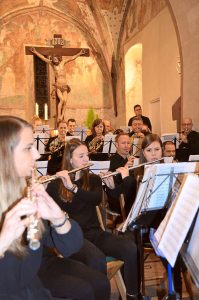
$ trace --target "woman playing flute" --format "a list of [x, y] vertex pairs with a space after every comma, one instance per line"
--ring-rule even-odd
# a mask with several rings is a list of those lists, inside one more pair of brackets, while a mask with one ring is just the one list
[[[52, 299], [50, 292], [43, 287], [37, 275], [41, 262], [43, 245], [47, 245], [52, 247], [56, 246], [63, 256], [69, 256], [80, 248], [82, 244], [82, 234], [78, 224], [74, 221], [69, 221], [68, 217], [46, 192], [43, 186], [38, 184], [31, 186], [31, 194], [35, 201], [32, 201], [25, 196], [25, 192], [27, 185], [26, 178], [31, 176], [31, 172], [36, 160], [39, 156], [38, 151], [33, 147], [34, 141], [32, 127], [25, 121], [19, 118], [10, 116], [0, 116], [0, 138], [1, 142], [0, 147], [0, 192], [1, 196], [0, 209], [1, 226], [0, 229], [0, 300], [43, 300]], [[38, 222], [37, 230], [35, 227], [37, 236], [40, 240], [40, 247], [36, 250], [29, 249], [26, 239], [26, 230], [30, 225], [30, 217], [34, 215]], [[47, 225], [48, 220], [51, 226]]]
[[[62, 209], [69, 212], [70, 216], [76, 220], [82, 228], [84, 236], [87, 239], [91, 242], [107, 256], [112, 256], [123, 261], [124, 261], [124, 277], [127, 293], [127, 299], [142, 299], [140, 294], [139, 285], [137, 265], [137, 247], [133, 239], [125, 236], [117, 236], [102, 230], [99, 223], [96, 211], [96, 206], [99, 205], [102, 199], [102, 184], [101, 179], [97, 175], [91, 174], [87, 170], [79, 171], [75, 175], [67, 173], [72, 169], [80, 167], [89, 162], [88, 149], [82, 142], [77, 139], [72, 139], [67, 144], [64, 153], [62, 167], [63, 171], [57, 173], [62, 177], [55, 180], [48, 184], [47, 191], [56, 201]], [[94, 259], [94, 252], [89, 252], [90, 259]], [[97, 255], [95, 259], [98, 260]]]

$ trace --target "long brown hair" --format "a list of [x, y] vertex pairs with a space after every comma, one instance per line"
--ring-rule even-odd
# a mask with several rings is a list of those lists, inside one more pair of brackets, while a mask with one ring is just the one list
[[105, 125], [102, 119], [98, 118], [99, 119], [95, 119], [92, 124], [91, 131], [92, 135], [95, 136], [96, 136], [96, 134], [95, 127], [101, 124], [102, 122], [103, 126], [103, 130], [102, 134], [105, 135]]
[[[0, 206], [0, 218], [1, 226], [3, 225], [4, 217], [6, 212], [10, 210], [14, 206], [15, 206], [20, 199], [25, 196], [25, 193], [27, 184], [25, 178], [20, 178], [17, 173], [15, 166], [14, 159], [14, 151], [16, 147], [20, 141], [20, 136], [21, 132], [24, 128], [28, 128], [32, 129], [32, 127], [29, 123], [22, 119], [12, 116], [0, 116], [0, 158], [0, 193], [1, 197]], [[23, 244], [23, 238], [20, 238], [14, 241], [9, 247], [9, 251], [13, 252], [15, 255], [22, 256], [26, 254], [26, 248]]]
[[[78, 139], [76, 138], [74, 138], [67, 142], [67, 143], [65, 147], [64, 153], [62, 161], [62, 170], [66, 170], [69, 171], [73, 169], [71, 162], [72, 157], [73, 155], [73, 153], [79, 146], [84, 145], [86, 148], [86, 145]], [[82, 188], [86, 190], [89, 190], [89, 172], [86, 168], [86, 170], [82, 170], [81, 173]], [[61, 183], [60, 188], [60, 194], [62, 198], [66, 201], [71, 201], [73, 197], [73, 194], [65, 188], [63, 183]], [[69, 174], [69, 175], [72, 181], [74, 181], [75, 177], [75, 174], [73, 173]]]
[[146, 160], [143, 153], [145, 149], [146, 148], [154, 142], [158, 142], [160, 145], [162, 150], [162, 142], [160, 138], [157, 134], [147, 134], [144, 138], [142, 142], [141, 148], [142, 152], [141, 150], [140, 161], [141, 163], [145, 163], [146, 161]]

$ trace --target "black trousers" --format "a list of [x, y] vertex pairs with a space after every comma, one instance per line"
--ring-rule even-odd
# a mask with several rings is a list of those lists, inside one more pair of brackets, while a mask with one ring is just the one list
[[54, 256], [48, 257], [50, 258], [45, 258], [45, 262], [40, 269], [39, 276], [45, 288], [47, 288], [51, 293], [53, 297], [67, 298], [71, 298], [77, 300], [110, 300], [110, 284], [105, 274], [88, 267], [82, 263], [71, 259], [65, 258], [61, 258]]
[[[99, 249], [107, 256], [111, 256], [117, 259], [124, 261], [124, 280], [126, 288], [128, 294], [136, 294], [140, 292], [140, 285], [138, 265], [138, 259], [137, 246], [135, 241], [134, 232], [129, 232], [120, 236], [117, 236], [108, 232], [103, 231], [98, 229], [95, 230], [90, 230], [85, 233], [84, 231], [85, 238], [89, 240]], [[94, 259], [92, 251], [89, 255], [89, 247], [87, 250], [87, 256], [93, 260]], [[98, 253], [96, 250], [95, 255]], [[98, 257], [95, 258], [98, 259]]]

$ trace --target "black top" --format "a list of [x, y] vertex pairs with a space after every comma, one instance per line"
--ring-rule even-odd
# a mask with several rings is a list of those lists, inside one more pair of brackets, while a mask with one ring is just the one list
[[81, 188], [82, 184], [82, 179], [75, 182], [78, 187], [78, 191], [74, 196], [71, 202], [64, 202], [61, 198], [59, 194], [59, 190], [61, 179], [57, 179], [48, 184], [47, 189], [48, 194], [55, 200], [62, 210], [67, 211], [70, 217], [78, 222], [82, 229], [85, 235], [87, 231], [93, 229], [97, 229], [101, 230], [96, 211], [96, 206], [99, 205], [102, 199], [102, 183], [100, 177], [91, 173], [89, 176], [90, 184], [89, 182], [90, 189], [87, 191]]
[[[89, 155], [89, 158], [94, 161], [105, 161], [109, 159], [108, 153], [102, 153], [103, 149], [104, 142], [102, 142], [100, 146], [97, 150], [97, 151], [92, 153], [92, 151]], [[90, 151], [89, 147], [89, 143], [97, 136], [91, 135], [90, 135], [86, 137], [85, 142], [86, 145], [89, 151]]]
[[[130, 170], [129, 172], [129, 176], [127, 176], [123, 179], [122, 180], [121, 174], [117, 174], [114, 178], [115, 188], [111, 190], [107, 186], [106, 188], [108, 195], [112, 198], [117, 199], [120, 194], [122, 193], [124, 194], [125, 206], [126, 213], [130, 213], [129, 212], [136, 196], [137, 184], [134, 174], [134, 170]], [[128, 159], [123, 157], [117, 153], [110, 158], [110, 166], [109, 170], [113, 172], [114, 171], [118, 168], [121, 167], [125, 166], [126, 162], [127, 164]], [[113, 210], [117, 209], [117, 207], [114, 208], [114, 204], [113, 206], [109, 200], [110, 207], [111, 205]]]
[[42, 253], [43, 251], [43, 246], [45, 245], [49, 247], [56, 247], [62, 255], [66, 257], [71, 255], [77, 251], [81, 248], [83, 242], [82, 233], [80, 228], [76, 222], [72, 221], [71, 224], [72, 225], [70, 231], [66, 234], [58, 234], [54, 229], [47, 225], [41, 240], [41, 245], [39, 249], [35, 251], [32, 250], [27, 247], [27, 255], [21, 258], [17, 257], [10, 252], [6, 250], [5, 257], [0, 259], [0, 300], [43, 300], [52, 299], [49, 292], [44, 289], [40, 281], [37, 276], [37, 273], [41, 264]]
[[67, 131], [66, 136], [75, 136], [69, 132], [68, 133]]
[[[149, 118], [145, 116], [142, 115], [141, 117], [143, 121], [143, 124], [147, 125], [151, 132], [152, 130], [152, 126]], [[131, 126], [132, 125], [132, 121], [135, 116], [131, 118], [130, 117], [128, 124], [128, 126]]]
[[181, 142], [179, 146], [180, 149], [188, 149], [189, 155], [194, 155], [199, 154], [199, 132], [193, 131], [191, 131], [187, 136], [188, 143]]
[[48, 162], [47, 171], [48, 174], [53, 175], [57, 172], [61, 170], [61, 167], [63, 155], [65, 147], [65, 142], [61, 142], [58, 138], [58, 136], [57, 136], [50, 138], [45, 148], [46, 153], [47, 152], [51, 152], [50, 157]]

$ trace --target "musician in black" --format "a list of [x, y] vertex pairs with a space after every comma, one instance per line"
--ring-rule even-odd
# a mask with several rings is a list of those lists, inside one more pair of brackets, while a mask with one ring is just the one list
[[102, 120], [98, 118], [93, 121], [91, 129], [91, 135], [88, 135], [85, 140], [85, 143], [89, 151], [89, 156], [91, 160], [95, 161], [100, 161], [107, 160], [108, 158], [108, 154], [106, 153], [102, 153], [103, 149], [104, 141], [105, 130], [105, 126]]
[[[128, 174], [123, 180], [120, 174], [114, 177], [115, 189], [107, 189], [107, 193], [109, 197], [109, 205], [112, 211], [120, 212], [119, 198], [120, 194], [124, 194], [125, 206], [125, 211], [127, 216], [136, 197], [136, 191], [137, 183], [132, 169], [129, 176]], [[115, 142], [117, 150], [116, 154], [110, 157], [110, 171], [112, 172], [117, 170], [118, 168], [123, 167], [127, 168], [133, 166], [134, 157], [129, 154], [131, 147], [130, 138], [127, 133], [121, 133], [116, 136]]]
[[58, 124], [58, 135], [55, 136], [50, 138], [45, 148], [45, 151], [50, 153], [48, 164], [47, 171], [48, 174], [52, 175], [61, 170], [61, 164], [64, 150], [66, 141], [67, 124], [66, 121], [60, 121]]
[[[127, 300], [141, 300], [138, 271], [137, 268], [137, 246], [133, 240], [133, 236], [131, 233], [131, 238], [125, 234], [124, 236], [118, 236], [102, 230], [96, 212], [96, 205], [100, 205], [102, 198], [102, 183], [100, 177], [94, 174], [90, 174], [88, 170], [80, 170], [75, 173], [75, 175], [67, 174], [71, 169], [78, 168], [88, 163], [89, 159], [88, 154], [88, 150], [84, 144], [78, 139], [72, 139], [67, 143], [63, 158], [62, 171], [58, 173], [59, 178], [53, 181], [48, 185], [47, 190], [48, 193], [55, 196], [56, 201], [63, 211], [67, 211], [71, 217], [77, 221], [82, 229], [85, 238], [90, 241], [93, 245], [107, 256], [111, 256], [117, 259], [124, 261], [124, 278], [127, 294]], [[89, 252], [89, 247], [87, 253], [89, 253], [90, 260], [93, 260], [95, 254], [97, 256], [97, 251]], [[98, 261], [100, 257], [95, 256], [96, 261]], [[101, 296], [101, 299], [108, 299]], [[126, 168], [125, 171], [129, 171]]]
[[[183, 119], [182, 128], [182, 132], [180, 137], [181, 143], [180, 141], [179, 149], [185, 149], [183, 150], [187, 151], [187, 157], [183, 160], [188, 160], [189, 156], [190, 155], [194, 155], [199, 154], [199, 132], [192, 130], [193, 126], [193, 123], [191, 118], [185, 118]], [[180, 156], [179, 159], [180, 161]]]

